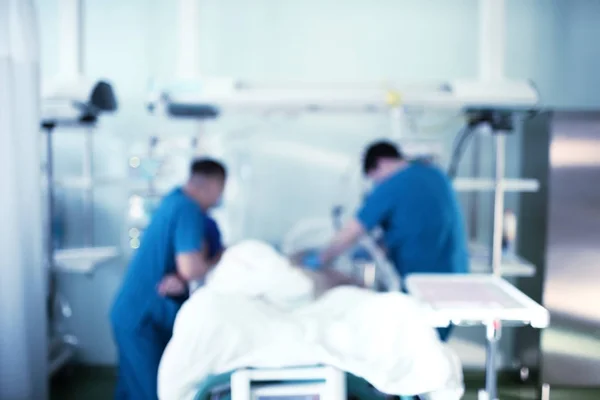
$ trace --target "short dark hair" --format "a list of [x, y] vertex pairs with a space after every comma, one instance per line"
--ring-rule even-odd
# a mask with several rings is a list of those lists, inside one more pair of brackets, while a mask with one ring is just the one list
[[201, 175], [206, 177], [215, 178], [219, 178], [225, 180], [227, 176], [227, 172], [225, 166], [221, 163], [213, 159], [207, 158], [201, 158], [193, 161], [190, 168], [190, 176]]
[[389, 141], [378, 141], [369, 145], [364, 155], [363, 162], [363, 173], [366, 175], [376, 169], [380, 160], [385, 159], [394, 159], [401, 160], [405, 158], [400, 150], [396, 145]]

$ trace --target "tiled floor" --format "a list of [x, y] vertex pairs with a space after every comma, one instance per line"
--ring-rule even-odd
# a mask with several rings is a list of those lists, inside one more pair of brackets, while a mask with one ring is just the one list
[[[113, 371], [105, 369], [86, 369], [74, 370], [66, 373], [55, 379], [52, 384], [51, 400], [107, 400], [113, 398], [115, 380]], [[552, 388], [550, 400], [600, 400], [600, 389], [564, 389]], [[533, 388], [522, 385], [515, 384], [513, 385], [503, 385], [500, 390], [500, 400], [536, 400], [536, 392]], [[463, 400], [477, 400], [477, 389], [483, 385], [481, 377], [466, 375], [466, 383], [468, 391]]]

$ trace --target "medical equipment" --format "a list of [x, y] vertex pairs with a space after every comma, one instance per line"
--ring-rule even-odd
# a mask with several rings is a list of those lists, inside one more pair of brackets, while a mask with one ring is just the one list
[[[51, 337], [49, 350], [50, 366], [49, 374], [53, 374], [73, 358], [77, 339], [62, 328], [60, 319], [71, 318], [71, 313], [68, 302], [55, 288], [56, 272], [91, 274], [96, 266], [115, 258], [120, 254], [116, 246], [94, 247], [93, 196], [94, 177], [93, 170], [93, 132], [96, 123], [101, 116], [115, 112], [118, 107], [115, 91], [108, 81], [101, 79], [92, 79], [83, 75], [82, 70], [80, 39], [81, 19], [81, 0], [61, 2], [59, 16], [62, 20], [58, 25], [61, 42], [59, 46], [60, 73], [54, 81], [42, 90], [41, 117], [41, 127], [45, 133], [46, 141], [45, 179], [47, 194], [47, 261], [49, 281], [50, 324], [53, 329], [49, 332]], [[55, 186], [83, 190], [84, 214], [82, 221], [85, 225], [82, 247], [69, 249], [55, 249], [55, 232], [52, 221], [55, 215]], [[83, 173], [81, 177], [73, 177], [57, 180], [54, 173], [54, 155], [53, 136], [58, 128], [80, 129], [83, 133], [84, 147], [82, 154]]]
[[164, 154], [157, 154], [157, 149], [161, 143], [160, 138], [152, 135], [146, 142], [134, 144], [132, 154], [128, 159], [129, 174], [129, 178], [133, 183], [128, 203], [126, 222], [128, 247], [133, 250], [139, 248], [143, 232], [149, 222], [154, 211], [158, 205], [165, 189], [161, 187], [157, 182], [160, 178], [164, 178], [165, 165], [169, 161], [165, 159]]
[[[49, 243], [48, 266], [55, 266], [55, 257], [60, 257], [60, 250], [54, 253], [51, 222], [54, 214], [54, 184], [65, 187], [83, 189], [84, 193], [86, 233], [84, 239], [84, 246], [91, 246], [93, 241], [93, 221], [91, 217], [93, 200], [93, 129], [98, 119], [103, 115], [115, 112], [118, 107], [117, 97], [111, 83], [106, 80], [88, 77], [83, 74], [82, 68], [83, 62], [81, 41], [82, 21], [82, 0], [65, 0], [60, 3], [59, 12], [60, 22], [58, 26], [60, 42], [59, 47], [60, 53], [58, 58], [60, 62], [58, 78], [42, 89], [41, 118], [41, 127], [46, 134], [46, 183], [48, 203], [48, 239]], [[56, 181], [54, 175], [53, 136], [57, 128], [78, 128], [84, 132], [83, 173], [81, 177]], [[96, 263], [107, 261], [117, 255], [116, 248], [107, 248], [97, 249], [86, 247], [72, 251], [63, 257], [59, 268], [64, 271], [89, 273]], [[77, 265], [70, 265], [69, 260], [78, 259]]]
[[199, 151], [199, 146], [197, 137], [189, 135], [154, 135], [142, 141], [137, 142], [132, 145], [128, 162], [129, 172], [130, 179], [141, 184], [146, 184], [150, 187], [158, 185], [161, 180], [170, 182], [177, 181], [188, 172], [189, 162]]
[[[93, 225], [92, 214], [94, 177], [93, 176], [93, 129], [99, 114], [90, 114], [86, 115], [74, 114], [68, 117], [64, 115], [58, 116], [51, 113], [45, 115], [41, 122], [41, 126], [46, 134], [46, 152], [45, 173], [48, 207], [47, 205], [48, 225], [48, 265], [66, 272], [90, 273], [96, 264], [106, 261], [117, 256], [118, 252], [115, 247], [109, 247], [97, 248], [91, 247], [93, 240]], [[55, 213], [55, 196], [54, 189], [55, 185], [68, 188], [84, 189], [84, 216], [87, 220], [84, 241], [84, 247], [77, 249], [70, 249], [68, 253], [63, 254], [64, 250], [54, 248], [55, 239], [54, 237], [53, 220]], [[54, 158], [53, 137], [56, 129], [64, 127], [84, 129], [85, 148], [82, 153], [83, 161], [83, 176], [79, 178], [71, 178], [56, 180], [54, 176]], [[51, 103], [55, 101], [43, 99], [42, 104]], [[93, 113], [100, 112], [97, 107]]]
[[[103, 102], [96, 99], [96, 106], [70, 109], [65, 98], [63, 103], [64, 109], [56, 108], [55, 99], [44, 99], [42, 104], [53, 103], [46, 110], [40, 125], [46, 134], [46, 156], [45, 171], [47, 207], [47, 231], [46, 260], [48, 271], [50, 313], [49, 317], [52, 327], [49, 351], [50, 365], [49, 374], [54, 374], [74, 356], [77, 339], [60, 326], [59, 318], [65, 319], [71, 317], [68, 301], [56, 290], [56, 272], [91, 274], [96, 266], [117, 257], [119, 252], [116, 246], [93, 247], [93, 162], [92, 158], [93, 148], [92, 130]], [[68, 249], [57, 248], [56, 244], [60, 239], [56, 236], [57, 232], [55, 220], [58, 216], [56, 212], [55, 195], [55, 185], [84, 189], [84, 215], [86, 228], [83, 247]], [[54, 158], [53, 137], [55, 129], [60, 127], [79, 128], [84, 129], [85, 148], [83, 152], [83, 177], [57, 181], [54, 176]], [[108, 112], [111, 107], [104, 102], [105, 107]]]
[[113, 112], [117, 110], [117, 102], [115, 93], [111, 84], [105, 80], [80, 77], [72, 80], [57, 81], [43, 90], [42, 115], [42, 119], [48, 123], [52, 123], [56, 125], [77, 124], [96, 119], [100, 114], [108, 112]]
[[160, 175], [163, 160], [154, 157], [154, 149], [159, 139], [156, 137], [151, 137], [149, 141], [149, 147], [146, 154], [135, 153], [131, 155], [128, 162], [130, 178], [147, 182], [150, 187], [156, 178]]
[[428, 308], [428, 317], [434, 327], [447, 327], [452, 324], [469, 326], [482, 325], [486, 327], [487, 350], [486, 371], [486, 384], [485, 391], [480, 391], [479, 400], [497, 400], [497, 375], [496, 368], [497, 346], [503, 326], [518, 326], [529, 325], [535, 328], [546, 328], [549, 324], [549, 315], [548, 311], [503, 279], [494, 276], [484, 275], [470, 275], [458, 276], [414, 274], [407, 278], [406, 283], [409, 293], [424, 303]]

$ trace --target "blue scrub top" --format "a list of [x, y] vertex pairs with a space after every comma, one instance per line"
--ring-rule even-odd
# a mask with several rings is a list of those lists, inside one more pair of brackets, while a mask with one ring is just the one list
[[464, 223], [459, 203], [451, 182], [441, 170], [431, 165], [420, 162], [413, 162], [378, 185], [368, 197], [356, 216], [366, 230], [370, 231], [377, 226], [381, 226], [385, 232], [384, 241], [390, 261], [394, 263], [399, 273], [404, 277], [412, 273], [466, 273], [468, 269], [468, 247]]
[[205, 235], [205, 214], [198, 204], [185, 194], [181, 188], [177, 188], [167, 195], [153, 214], [151, 221], [145, 231], [139, 247], [130, 263], [120, 290], [111, 310], [111, 319], [114, 325], [122, 329], [136, 329], [147, 321], [156, 328], [164, 330], [166, 334], [171, 334], [177, 310], [186, 299], [188, 295], [177, 298], [161, 297], [157, 291], [157, 286], [165, 275], [176, 273], [176, 254], [201, 251]]

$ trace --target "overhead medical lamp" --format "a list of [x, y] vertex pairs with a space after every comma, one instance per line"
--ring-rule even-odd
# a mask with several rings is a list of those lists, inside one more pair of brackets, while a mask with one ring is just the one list
[[67, 125], [74, 126], [89, 125], [95, 123], [101, 114], [115, 112], [118, 107], [116, 96], [111, 84], [103, 80], [92, 80], [82, 78], [71, 81], [57, 82], [44, 91], [42, 98], [42, 126], [46, 128], [52, 126]]
[[217, 118], [220, 114], [220, 108], [211, 104], [192, 104], [178, 101], [172, 98], [173, 94], [204, 92], [208, 91], [212, 93], [218, 92], [219, 93], [231, 90], [227, 84], [223, 85], [222, 81], [218, 80], [201, 81], [197, 80], [190, 80], [176, 83], [169, 86], [173, 90], [152, 90], [146, 105], [148, 111], [153, 114], [160, 113], [177, 118], [186, 118], [204, 120]]
[[179, 118], [189, 118], [205, 120], [210, 119], [215, 119], [220, 115], [220, 111], [217, 107], [210, 105], [201, 105], [197, 106], [181, 103], [172, 102], [167, 100], [167, 112], [169, 116]]

